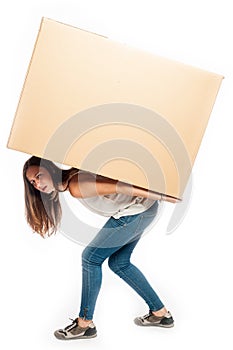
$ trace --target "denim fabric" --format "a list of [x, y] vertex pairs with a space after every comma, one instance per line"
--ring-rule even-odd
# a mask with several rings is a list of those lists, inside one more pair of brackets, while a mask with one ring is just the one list
[[110, 269], [126, 282], [129, 285], [142, 297], [149, 307], [150, 310], [155, 311], [160, 309], [164, 306], [160, 299], [139, 269], [130, 262], [131, 255], [135, 247], [140, 239], [143, 232], [156, 216], [158, 208], [157, 200], [149, 209], [139, 214], [122, 217], [118, 219], [111, 217], [105, 224], [93, 240], [84, 250], [82, 256], [82, 297], [79, 317], [92, 321], [96, 302], [100, 290], [102, 279], [102, 263], [108, 258], [108, 262]]

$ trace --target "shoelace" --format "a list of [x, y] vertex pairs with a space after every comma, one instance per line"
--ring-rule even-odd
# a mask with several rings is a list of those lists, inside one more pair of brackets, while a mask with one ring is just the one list
[[151, 316], [151, 313], [149, 313], [141, 317], [142, 320], [144, 320]]
[[65, 331], [70, 331], [78, 325], [77, 321], [73, 319], [69, 318], [72, 322], [73, 323], [69, 325], [64, 328]]
[[151, 312], [141, 317], [142, 320], [145, 320], [151, 316], [157, 317], [157, 319], [162, 319], [163, 317], [162, 315], [161, 317], [153, 315]]

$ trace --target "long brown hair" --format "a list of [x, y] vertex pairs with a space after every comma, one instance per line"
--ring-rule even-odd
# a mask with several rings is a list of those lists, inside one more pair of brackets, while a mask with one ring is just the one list
[[[80, 170], [73, 168], [65, 170], [58, 167], [51, 161], [34, 156], [33, 156], [27, 160], [23, 168], [23, 174], [25, 194], [25, 212], [26, 220], [33, 230], [33, 231], [39, 233], [43, 237], [47, 234], [49, 236], [56, 232], [60, 223], [62, 212], [59, 197], [59, 192], [65, 191], [68, 186], [70, 178]], [[26, 176], [26, 172], [30, 166], [37, 166], [46, 168], [52, 178], [55, 190], [50, 194], [43, 193], [36, 189], [28, 180]]]

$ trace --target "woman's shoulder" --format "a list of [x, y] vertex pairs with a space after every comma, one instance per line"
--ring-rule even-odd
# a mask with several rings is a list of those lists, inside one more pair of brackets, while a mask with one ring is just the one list
[[67, 189], [73, 197], [80, 197], [80, 192], [78, 184], [78, 175], [79, 177], [78, 173], [80, 172], [75, 173], [77, 174], [73, 174], [70, 178], [68, 182]]
[[70, 179], [69, 180], [67, 188], [72, 196], [78, 198], [85, 197], [87, 192], [89, 192], [89, 188], [95, 181], [95, 174], [93, 174], [87, 171], [81, 170], [77, 171], [79, 172], [74, 173]]

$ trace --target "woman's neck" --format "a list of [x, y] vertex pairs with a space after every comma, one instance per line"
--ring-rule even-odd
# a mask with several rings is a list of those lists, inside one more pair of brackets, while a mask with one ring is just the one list
[[78, 169], [73, 168], [69, 170], [71, 171], [67, 174], [62, 182], [63, 183], [58, 184], [57, 188], [59, 192], [64, 192], [68, 190], [70, 179], [71, 181], [72, 177], [78, 173], [79, 169]]

